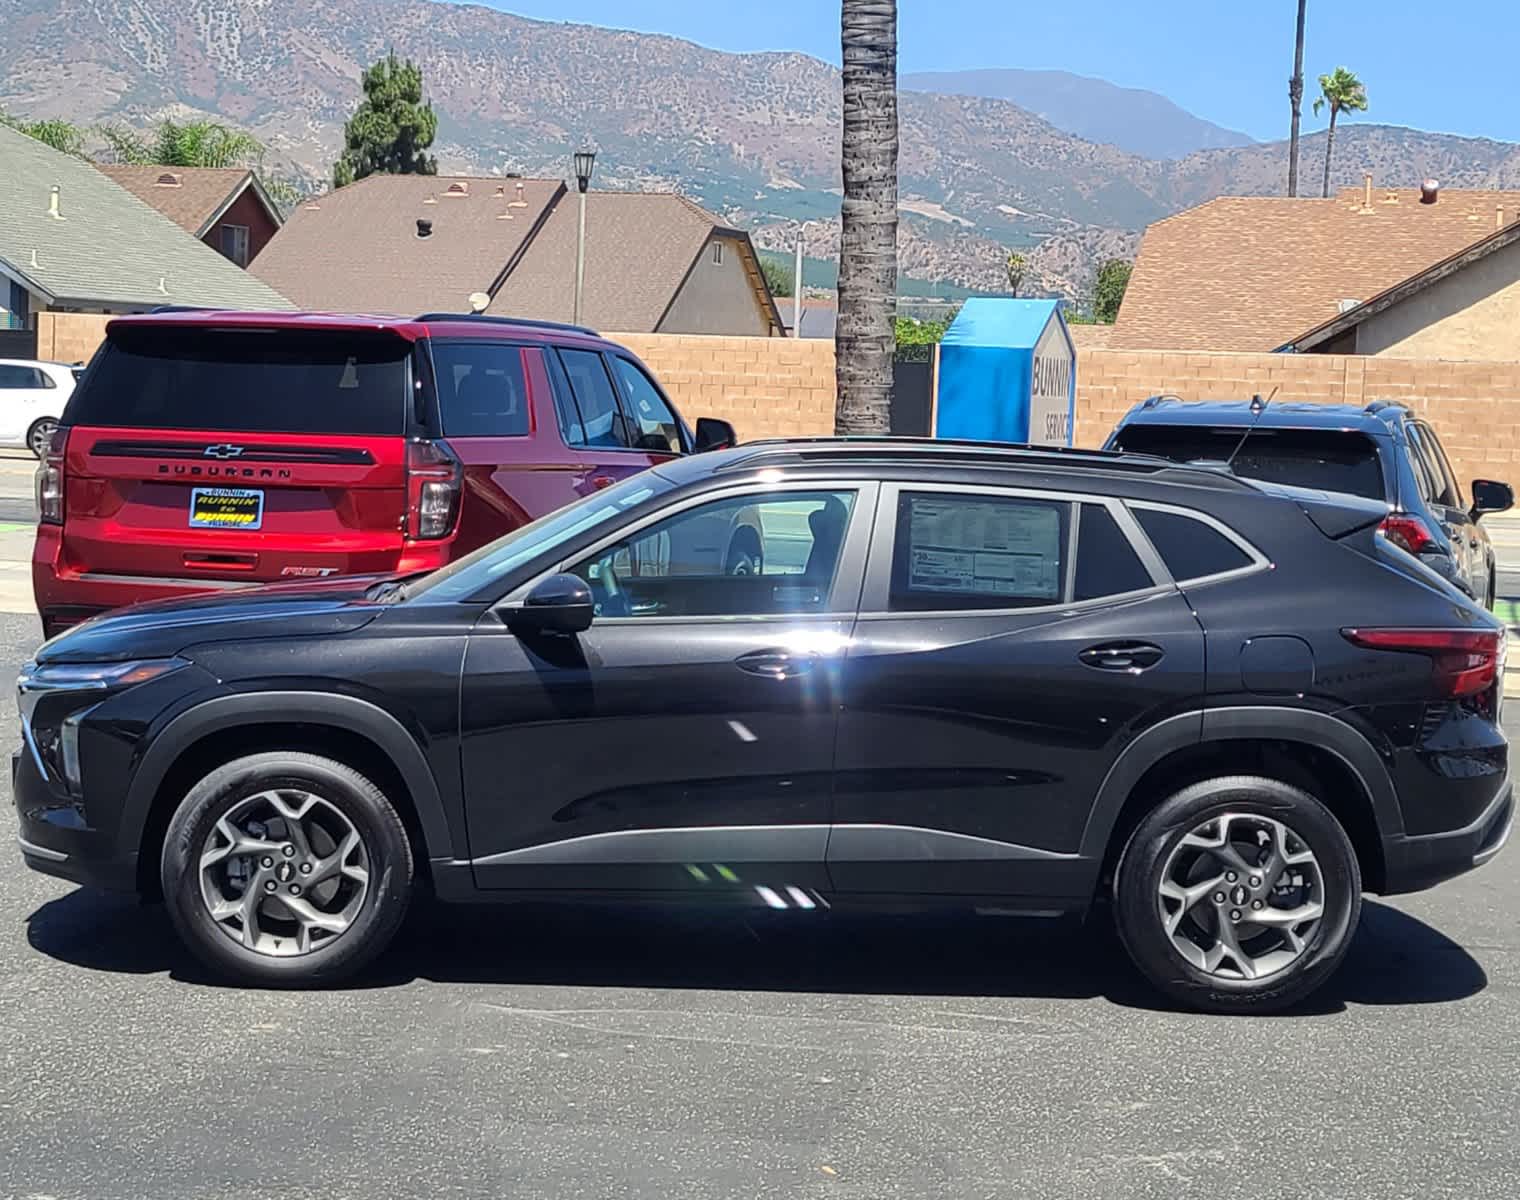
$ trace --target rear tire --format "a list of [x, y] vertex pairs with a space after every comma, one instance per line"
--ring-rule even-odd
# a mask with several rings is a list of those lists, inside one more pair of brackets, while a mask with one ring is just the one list
[[1145, 816], [1126, 843], [1115, 877], [1115, 925], [1130, 957], [1151, 984], [1176, 1001], [1204, 1011], [1236, 1013], [1277, 1011], [1303, 1000], [1328, 980], [1347, 953], [1360, 915], [1362, 882], [1355, 852], [1343, 827], [1324, 805], [1307, 793], [1268, 777], [1237, 776], [1206, 780], [1181, 790]]
[[29, 427], [26, 437], [26, 444], [37, 459], [41, 460], [46, 458], [53, 434], [57, 430], [59, 422], [55, 418], [45, 417], [37, 420]]
[[757, 536], [751, 531], [745, 530], [737, 534], [730, 545], [725, 562], [725, 574], [731, 576], [747, 576], [763, 574], [763, 551]]
[[337, 982], [359, 970], [386, 948], [404, 918], [413, 887], [413, 855], [403, 824], [389, 798], [367, 778], [342, 763], [303, 752], [266, 752], [237, 759], [214, 770], [190, 790], [171, 819], [161, 853], [161, 884], [174, 927], [191, 951], [216, 973], [257, 986], [290, 987]]

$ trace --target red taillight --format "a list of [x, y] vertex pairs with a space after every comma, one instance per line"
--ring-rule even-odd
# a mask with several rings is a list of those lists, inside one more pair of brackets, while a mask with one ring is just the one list
[[1433, 665], [1432, 682], [1439, 688], [1441, 697], [1457, 698], [1482, 694], [1494, 686], [1502, 669], [1505, 651], [1505, 635], [1503, 630], [1386, 629], [1352, 629], [1342, 629], [1343, 636], [1353, 643], [1371, 649], [1421, 654], [1431, 658]]
[[407, 443], [407, 507], [406, 530], [408, 537], [420, 540], [435, 540], [446, 537], [452, 532], [458, 516], [462, 485], [462, 473], [458, 462], [441, 444], [421, 439]]
[[1429, 529], [1420, 518], [1406, 514], [1391, 514], [1380, 525], [1380, 532], [1393, 544], [1411, 554], [1418, 555], [1434, 547], [1435, 540]]
[[65, 481], [64, 462], [68, 433], [67, 427], [60, 426], [53, 433], [47, 454], [36, 471], [36, 495], [40, 522], [47, 524], [62, 524], [64, 519], [64, 485]]

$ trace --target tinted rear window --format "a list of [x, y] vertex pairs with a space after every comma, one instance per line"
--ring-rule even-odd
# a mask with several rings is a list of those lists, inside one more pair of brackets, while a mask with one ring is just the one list
[[433, 351], [436, 382], [445, 436], [520, 436], [530, 433], [524, 354], [539, 352], [515, 346], [486, 343], [434, 343]]
[[1205, 522], [1176, 512], [1136, 507], [1133, 513], [1175, 580], [1179, 582], [1206, 577], [1250, 566], [1252, 560], [1240, 547]]
[[173, 329], [114, 332], [83, 385], [74, 391], [63, 416], [68, 424], [166, 429], [371, 435], [405, 433], [410, 382], [409, 342], [383, 335]]
[[1180, 462], [1207, 460], [1226, 461], [1240, 444], [1231, 468], [1239, 476], [1278, 484], [1351, 494], [1374, 499], [1385, 498], [1385, 485], [1375, 443], [1366, 435], [1353, 431], [1266, 429], [1253, 430], [1241, 445], [1246, 429], [1137, 424], [1120, 430], [1116, 436], [1117, 446], [1132, 451], [1158, 455]]

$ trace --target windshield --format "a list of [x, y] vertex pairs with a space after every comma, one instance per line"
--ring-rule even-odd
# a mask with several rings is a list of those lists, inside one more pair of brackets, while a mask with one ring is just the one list
[[518, 568], [524, 567], [586, 531], [610, 521], [656, 495], [669, 491], [672, 485], [653, 471], [646, 471], [530, 523], [477, 550], [405, 589], [407, 600], [424, 598], [429, 602], [450, 602], [468, 599], [496, 585], [503, 585]]
[[1255, 429], [1148, 424], [1130, 425], [1118, 431], [1114, 445], [1125, 450], [1162, 456], [1177, 462], [1231, 461], [1231, 470], [1240, 477], [1313, 490], [1345, 493], [1372, 499], [1384, 499], [1385, 486], [1376, 445], [1369, 437], [1353, 430]]

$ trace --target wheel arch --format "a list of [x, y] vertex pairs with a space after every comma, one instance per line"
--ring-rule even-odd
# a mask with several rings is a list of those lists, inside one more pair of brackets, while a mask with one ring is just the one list
[[1112, 871], [1125, 839], [1148, 811], [1178, 789], [1216, 774], [1261, 773], [1309, 791], [1329, 807], [1351, 836], [1369, 890], [1380, 891], [1385, 875], [1383, 839], [1402, 832], [1402, 818], [1391, 780], [1376, 750], [1360, 732], [1339, 719], [1311, 710], [1242, 706], [1185, 714], [1160, 723], [1136, 739], [1115, 762], [1101, 786], [1081, 842], [1081, 855], [1100, 866], [1097, 884], [1101, 888]]
[[383, 776], [373, 781], [384, 790], [403, 792], [392, 797], [417, 844], [418, 869], [425, 870], [429, 859], [456, 857], [454, 841], [436, 780], [416, 740], [393, 715], [364, 699], [328, 693], [280, 691], [246, 693], [209, 699], [174, 718], [154, 739], [133, 776], [124, 811], [122, 837], [138, 855], [138, 876], [157, 884], [156, 838], [160, 840], [180, 796], [173, 795], [179, 783], [203, 766], [267, 749], [296, 748], [344, 761], [364, 773]]

